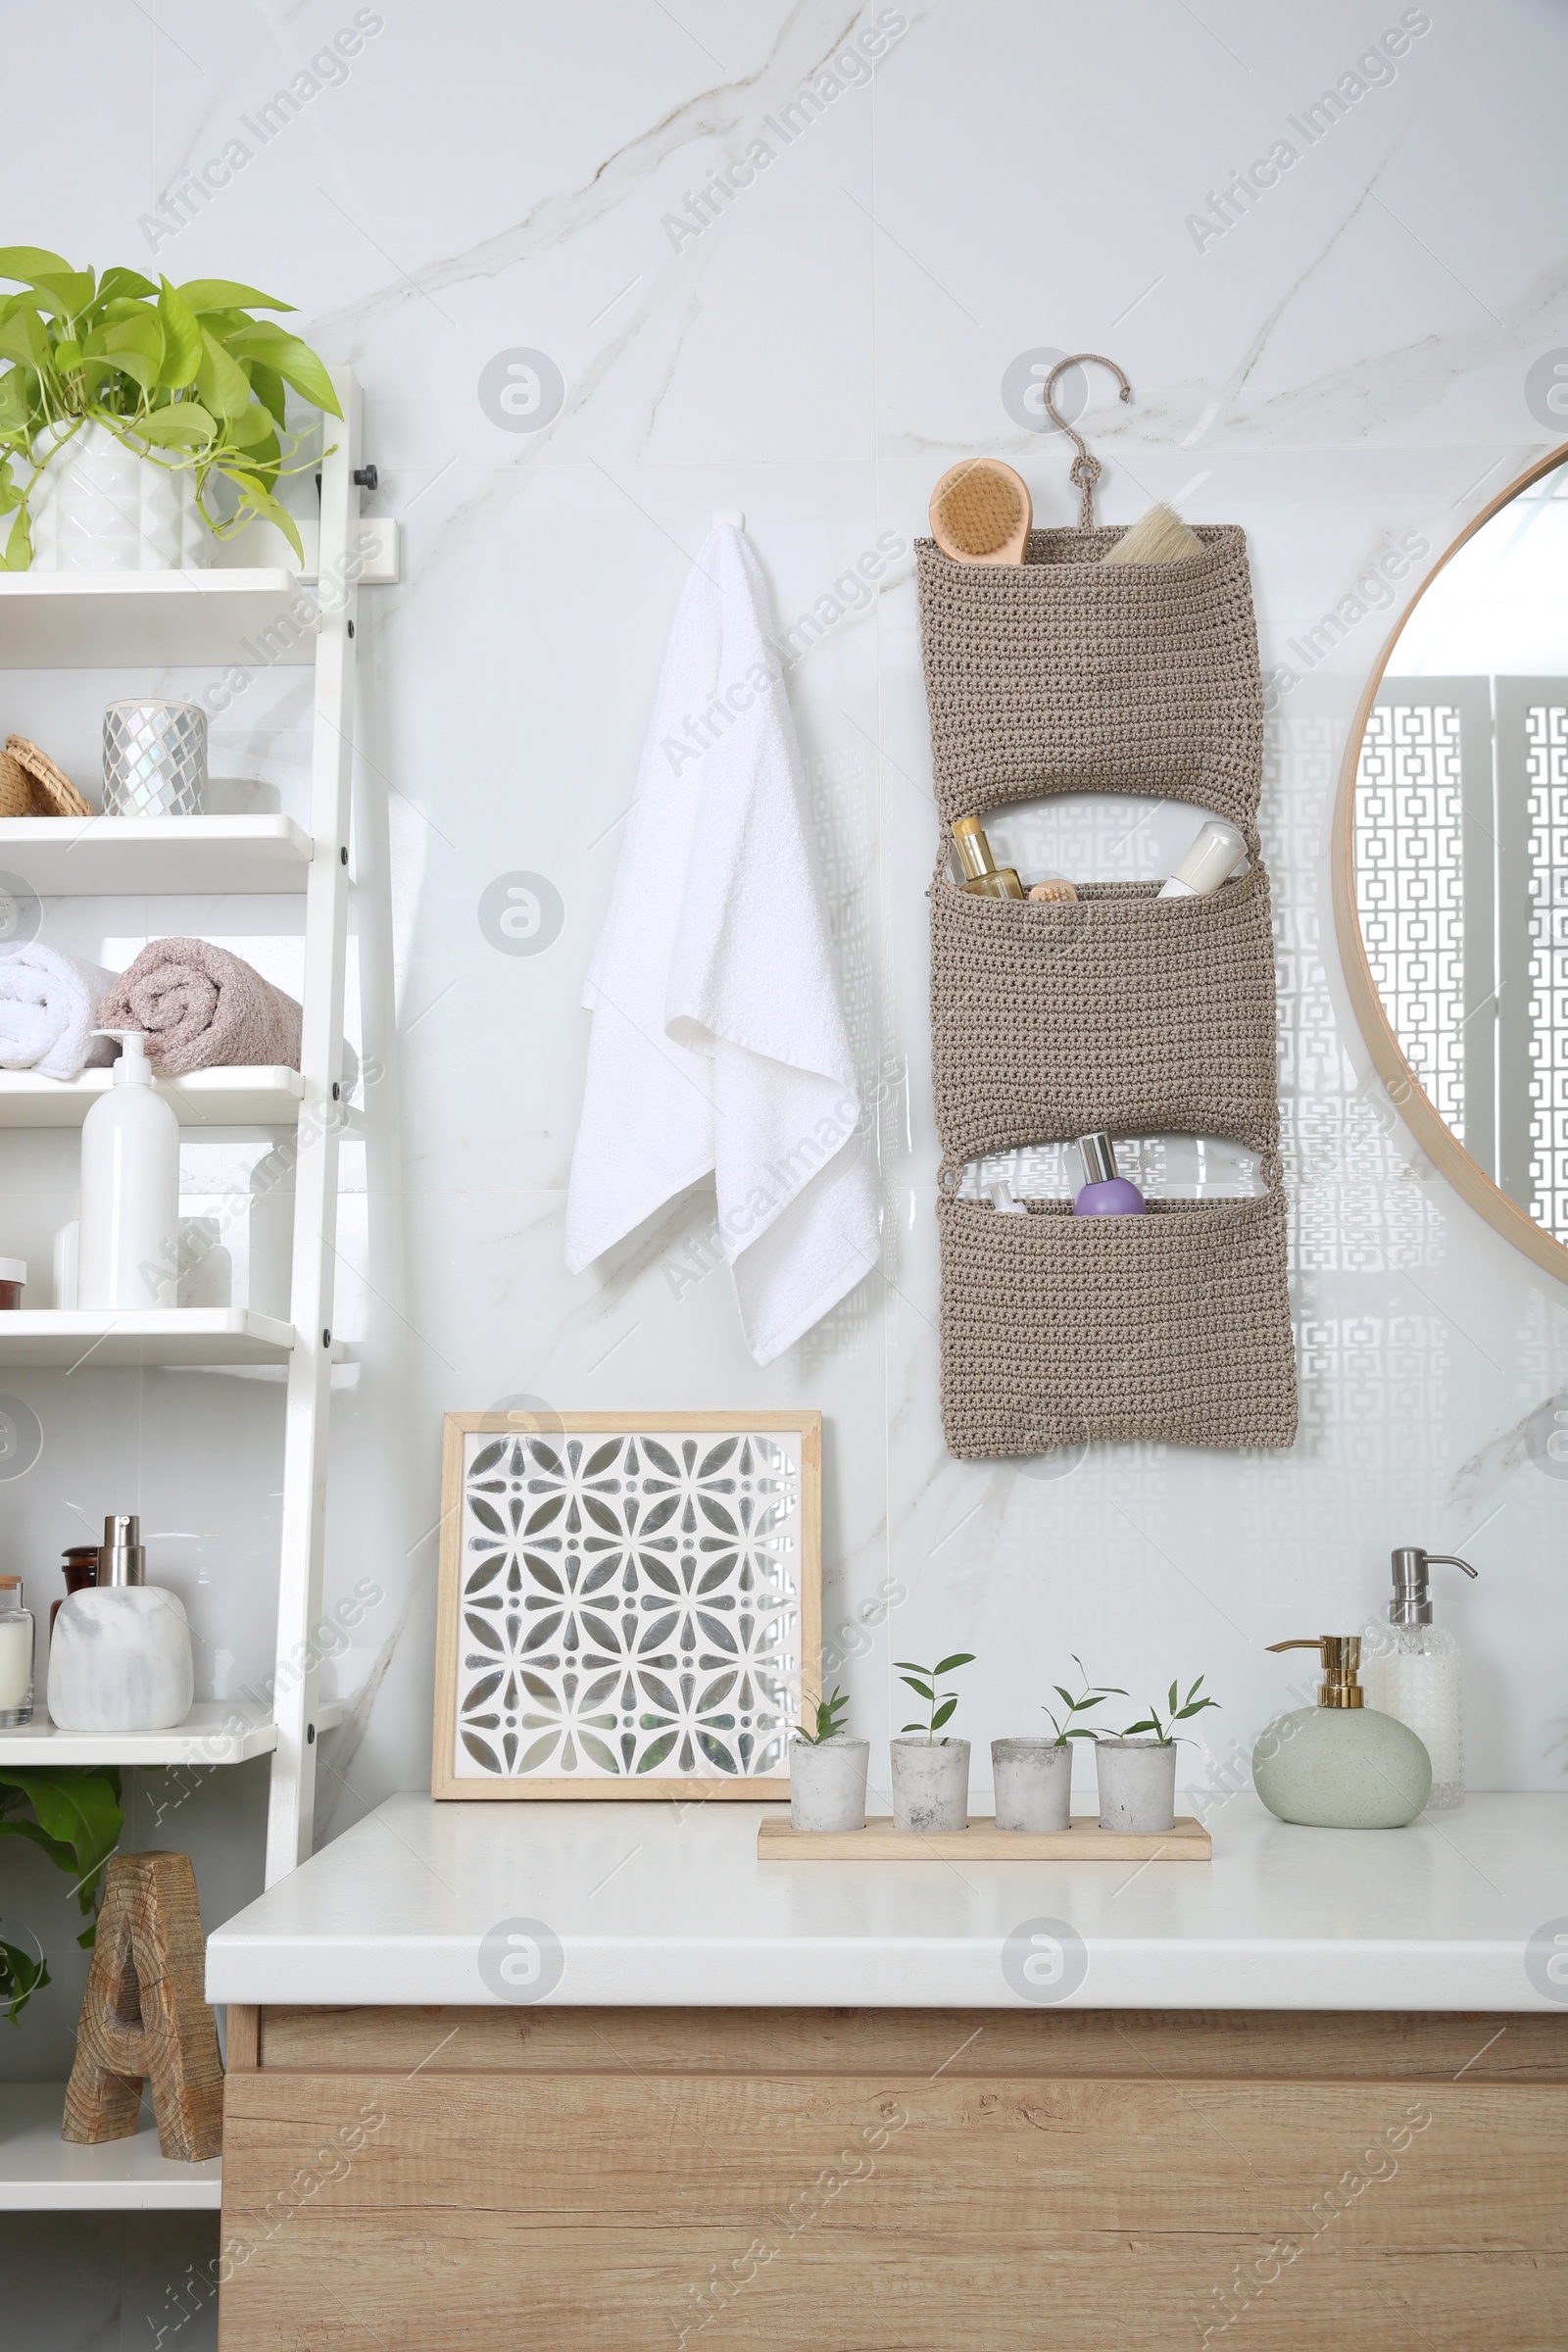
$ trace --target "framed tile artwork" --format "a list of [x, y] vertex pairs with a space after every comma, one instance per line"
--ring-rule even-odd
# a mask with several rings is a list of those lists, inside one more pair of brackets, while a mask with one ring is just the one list
[[820, 1413], [796, 1411], [744, 1413], [458, 1413], [445, 1416], [432, 1788], [435, 1798], [771, 1798], [788, 1796], [787, 1743], [820, 1678]]

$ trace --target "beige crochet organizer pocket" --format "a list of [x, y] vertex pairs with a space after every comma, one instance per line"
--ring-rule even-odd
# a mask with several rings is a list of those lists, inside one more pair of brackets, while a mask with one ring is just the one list
[[1101, 1128], [1119, 1135], [1166, 1132], [1220, 1136], [1266, 1153], [1277, 1141], [1275, 973], [1267, 874], [1260, 863], [1208, 896], [1159, 901], [1156, 882], [1082, 886], [1077, 903], [1038, 904], [966, 895], [949, 879], [945, 855], [933, 882], [931, 1002], [934, 1105], [945, 1159], [952, 1163], [1016, 1145], [1064, 1140]]
[[1152, 1201], [1143, 1216], [1075, 1217], [1067, 1201], [1039, 1202], [1019, 1216], [945, 1194], [937, 1200], [943, 1287], [941, 1385], [944, 1431], [950, 1451], [963, 1459], [1028, 1455], [1093, 1441], [1149, 1440], [1182, 1445], [1281, 1448], [1293, 1444], [1297, 1420], [1296, 1373], [1286, 1272], [1286, 1206], [1276, 1160], [1269, 1161], [1267, 1194], [1239, 1201]]
[[1245, 533], [1237, 526], [1197, 526], [1204, 553], [1172, 564], [1105, 565], [1101, 559], [1123, 535], [1121, 527], [1032, 531], [1022, 564], [954, 563], [928, 538], [916, 542], [923, 657], [937, 801], [946, 820], [1029, 795], [1089, 791], [1129, 792], [1195, 804], [1246, 828], [1256, 814], [1262, 760], [1262, 692]]

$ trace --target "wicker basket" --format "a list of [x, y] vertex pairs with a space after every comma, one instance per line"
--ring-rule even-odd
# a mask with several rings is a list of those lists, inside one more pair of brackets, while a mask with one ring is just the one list
[[931, 1009], [934, 1099], [943, 1154], [950, 1163], [1011, 1146], [1069, 1139], [1101, 1127], [1120, 1135], [1166, 1131], [1221, 1136], [1265, 1153], [1277, 1141], [1275, 975], [1267, 875], [1260, 863], [1209, 896], [1158, 901], [1156, 883], [1085, 886], [1075, 904], [1035, 904], [966, 895], [948, 878], [945, 856], [933, 883]]
[[1262, 757], [1262, 694], [1245, 534], [1237, 526], [1205, 526], [1203, 556], [1160, 564], [1105, 565], [1100, 559], [1124, 534], [1118, 529], [1033, 531], [1023, 565], [961, 565], [943, 556], [932, 539], [916, 542], [923, 654], [937, 801], [946, 819], [1032, 795], [1084, 791], [1132, 792], [1198, 805], [1248, 828], [1256, 814]]
[[1293, 1444], [1297, 1419], [1296, 1376], [1286, 1271], [1286, 1202], [1273, 1160], [1266, 1195], [1234, 1201], [1153, 1201], [1142, 1217], [1075, 1217], [1065, 1200], [1034, 1203], [1027, 1215], [1002, 1215], [988, 1205], [944, 1195], [937, 1200], [942, 1265], [942, 1413], [948, 1446], [961, 1458], [1027, 1455], [1092, 1441], [1151, 1440], [1182, 1445], [1278, 1448]]

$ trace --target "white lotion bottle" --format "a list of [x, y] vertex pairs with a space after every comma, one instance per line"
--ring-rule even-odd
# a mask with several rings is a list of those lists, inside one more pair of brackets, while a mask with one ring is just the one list
[[1392, 1553], [1394, 1595], [1388, 1606], [1388, 1622], [1368, 1624], [1361, 1644], [1361, 1677], [1369, 1705], [1397, 1719], [1418, 1735], [1430, 1753], [1433, 1779], [1428, 1810], [1455, 1809], [1464, 1803], [1465, 1793], [1460, 1649], [1451, 1633], [1434, 1624], [1428, 1572], [1432, 1564], [1455, 1565], [1473, 1579], [1479, 1573], [1456, 1555], [1433, 1555], [1418, 1547], [1400, 1547]]
[[77, 1302], [82, 1309], [169, 1307], [176, 1303], [178, 1265], [179, 1181], [179, 1125], [173, 1109], [153, 1089], [144, 1031], [95, 1031], [122, 1039], [122, 1047], [110, 1091], [91, 1105], [82, 1124]]
[[1210, 895], [1224, 883], [1247, 853], [1246, 841], [1237, 827], [1217, 818], [1203, 825], [1157, 894], [1159, 900]]

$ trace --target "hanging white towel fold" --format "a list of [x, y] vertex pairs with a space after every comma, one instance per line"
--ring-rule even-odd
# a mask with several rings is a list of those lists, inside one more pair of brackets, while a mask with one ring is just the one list
[[0, 1067], [35, 1069], [39, 1074], [59, 1080], [73, 1080], [87, 1066], [107, 1066], [119, 1054], [115, 1041], [91, 1037], [100, 1004], [115, 984], [117, 976], [94, 962], [31, 941], [0, 951]]
[[581, 1000], [594, 1015], [582, 1115], [572, 1164], [566, 1218], [566, 1263], [579, 1271], [675, 1195], [712, 1170], [721, 1246], [732, 1269], [745, 1338], [759, 1363], [772, 1361], [878, 1263], [881, 1236], [818, 862], [787, 695], [768, 642], [772, 624], [764, 581], [743, 533], [728, 524], [710, 533], [683, 591], [669, 640], [607, 917]]

